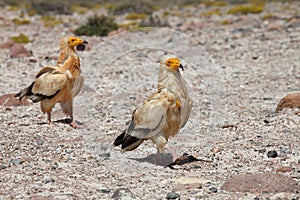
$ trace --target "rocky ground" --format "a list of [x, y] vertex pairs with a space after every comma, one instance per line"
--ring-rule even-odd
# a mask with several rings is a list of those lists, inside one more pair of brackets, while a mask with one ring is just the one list
[[[170, 28], [155, 28], [147, 30], [118, 31], [107, 37], [82, 37], [90, 42], [87, 50], [79, 52], [82, 59], [82, 70], [85, 77], [85, 84], [83, 90], [75, 99], [75, 118], [84, 128], [75, 130], [68, 125], [58, 107], [52, 116], [57, 123], [50, 126], [46, 124], [46, 116], [40, 110], [38, 104], [26, 106], [6, 106], [4, 101], [0, 107], [0, 178], [0, 199], [163, 199], [167, 198], [194, 199], [300, 199], [300, 135], [299, 130], [300, 118], [290, 109], [275, 114], [276, 105], [285, 95], [299, 91], [300, 67], [300, 3], [295, 1], [291, 3], [268, 3], [261, 14], [231, 15], [227, 14], [207, 16], [201, 15], [209, 9], [202, 5], [177, 9], [178, 14], [165, 16], [171, 26]], [[189, 90], [194, 102], [193, 111], [187, 125], [169, 143], [178, 155], [187, 153], [201, 160], [194, 162], [176, 166], [172, 169], [154, 163], [156, 148], [151, 142], [146, 142], [133, 152], [122, 153], [112, 144], [116, 136], [125, 128], [133, 109], [155, 90], [158, 70], [158, 61], [165, 52], [178, 55], [186, 68], [182, 73], [189, 85]], [[83, 21], [83, 17], [78, 14], [70, 16], [61, 16], [65, 23], [51, 28], [46, 27], [33, 15], [31, 24], [17, 26], [10, 21], [19, 15], [19, 11], [10, 11], [6, 8], [0, 8], [1, 28], [0, 36], [2, 43], [0, 54], [0, 95], [15, 93], [29, 84], [33, 79], [36, 72], [43, 66], [55, 64], [59, 51], [58, 44], [61, 37], [72, 35], [73, 26]], [[34, 40], [25, 45], [26, 49], [33, 52], [29, 57], [11, 58], [11, 46], [6, 43], [13, 36], [24, 33]], [[162, 157], [166, 165], [173, 160], [168, 153]], [[271, 18], [264, 17], [271, 13], [275, 16]], [[225, 6], [220, 11], [226, 10], [229, 6]]]

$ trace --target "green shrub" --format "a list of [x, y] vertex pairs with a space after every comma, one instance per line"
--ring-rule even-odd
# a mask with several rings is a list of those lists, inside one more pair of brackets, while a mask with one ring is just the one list
[[105, 36], [110, 32], [118, 29], [118, 25], [115, 23], [113, 18], [106, 16], [103, 15], [101, 16], [94, 15], [94, 16], [88, 18], [87, 22], [86, 24], [81, 26], [74, 30], [74, 33], [77, 35], [85, 35], [89, 36], [96, 35]]

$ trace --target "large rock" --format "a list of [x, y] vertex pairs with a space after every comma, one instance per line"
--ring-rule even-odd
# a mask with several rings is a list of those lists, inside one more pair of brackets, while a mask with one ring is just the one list
[[292, 178], [279, 173], [264, 173], [260, 174], [255, 174], [237, 175], [232, 178], [230, 178], [221, 186], [221, 190], [225, 190], [231, 192], [240, 192], [261, 193], [276, 193], [280, 192], [291, 193], [299, 193], [300, 189], [300, 185], [294, 180]]
[[32, 55], [32, 53], [25, 48], [22, 44], [15, 43], [14, 46], [13, 44], [10, 50], [10, 57], [13, 58], [28, 57]]

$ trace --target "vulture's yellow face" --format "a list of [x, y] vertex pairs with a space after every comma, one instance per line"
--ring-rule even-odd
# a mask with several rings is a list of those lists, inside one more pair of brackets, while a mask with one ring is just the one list
[[74, 49], [74, 47], [80, 44], [88, 44], [88, 42], [79, 38], [75, 37], [69, 37], [68, 40], [68, 46], [72, 49]]
[[179, 71], [179, 68], [182, 68], [183, 71], [183, 67], [179, 59], [177, 58], [170, 58], [166, 60], [165, 64], [168, 70], [172, 72], [175, 71]]

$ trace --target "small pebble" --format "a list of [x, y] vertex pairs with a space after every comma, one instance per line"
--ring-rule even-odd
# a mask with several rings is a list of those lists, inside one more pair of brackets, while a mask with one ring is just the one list
[[137, 57], [147, 57], [147, 54], [146, 54], [142, 52], [138, 54]]
[[109, 153], [105, 153], [99, 154], [99, 157], [103, 157], [108, 158], [112, 155], [108, 152]]
[[166, 199], [175, 199], [180, 198], [180, 195], [177, 193], [173, 192], [169, 192], [166, 197]]
[[57, 169], [58, 168], [58, 164], [56, 162], [52, 165], [52, 169]]
[[269, 124], [270, 122], [266, 119], [265, 118], [264, 123]]
[[276, 151], [272, 150], [267, 152], [267, 157], [270, 158], [276, 158], [278, 155]]
[[0, 166], [0, 170], [7, 168], [5, 167], [7, 166], [1, 165]]
[[110, 193], [111, 191], [111, 189], [100, 189], [100, 192], [103, 193]]
[[44, 184], [52, 183], [56, 181], [52, 178], [49, 179], [44, 181]]
[[265, 153], [266, 151], [266, 149], [259, 149], [258, 152], [261, 153]]
[[12, 159], [10, 162], [11, 165], [21, 165], [24, 161], [20, 159]]
[[40, 139], [38, 140], [37, 141], [37, 145], [43, 145], [44, 143], [44, 141]]

